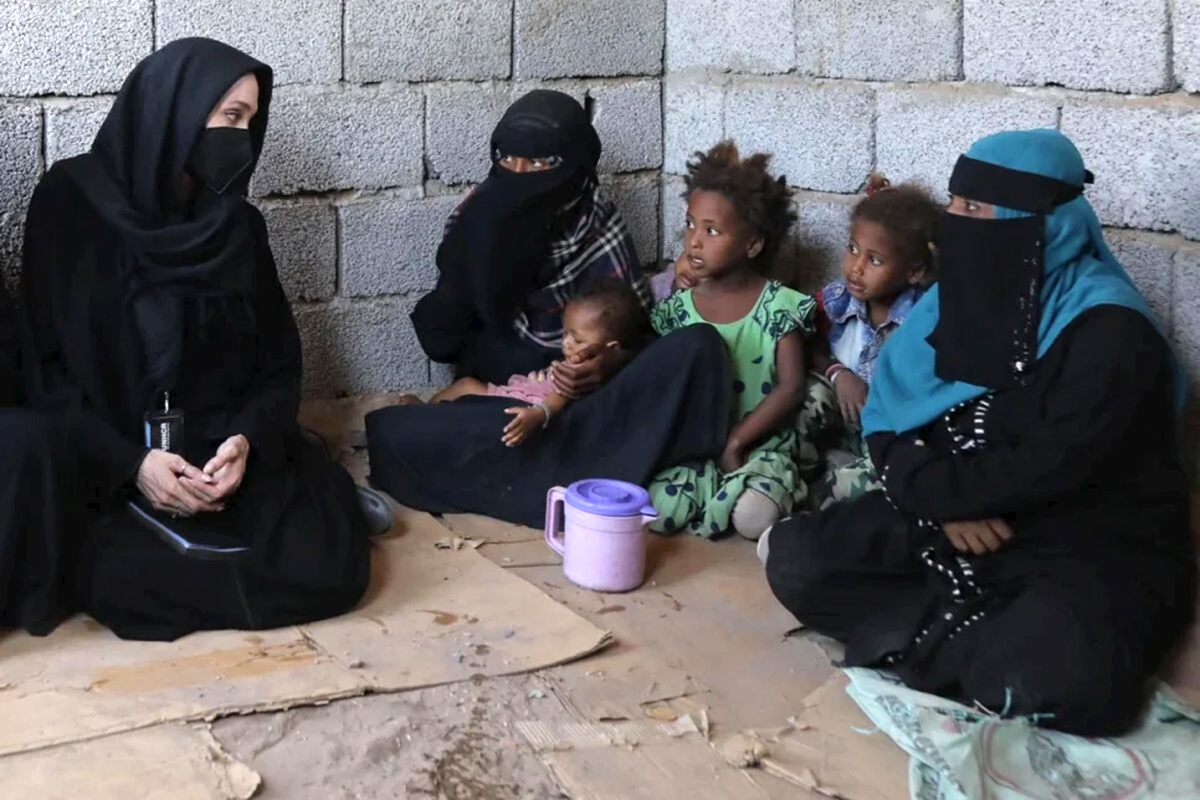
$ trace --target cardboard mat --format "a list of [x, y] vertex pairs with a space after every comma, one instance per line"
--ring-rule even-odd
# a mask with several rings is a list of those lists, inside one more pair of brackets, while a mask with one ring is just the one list
[[562, 786], [577, 800], [674, 800], [791, 800], [798, 797], [834, 797], [849, 800], [904, 800], [907, 796], [907, 755], [885, 735], [874, 729], [871, 722], [846, 693], [847, 678], [839, 672], [811, 694], [786, 724], [776, 729], [738, 731], [711, 724], [706, 712], [668, 716], [659, 721], [550, 725], [533, 722], [518, 722], [517, 729], [543, 759]]
[[484, 554], [495, 563], [506, 568], [537, 566], [557, 566], [562, 564], [562, 558], [547, 545], [542, 531], [473, 514], [446, 515], [444, 522], [457, 534], [470, 539], [483, 549]]
[[300, 627], [253, 633], [228, 631], [197, 634], [172, 643], [123, 642], [90, 619], [74, 618], [44, 640], [13, 633], [0, 643], [0, 755], [14, 754], [148, 727], [159, 723], [195, 720], [323, 702], [373, 691], [401, 691], [480, 677], [522, 673], [568, 662], [599, 650], [611, 642], [611, 636], [471, 549], [438, 549], [447, 529], [427, 514], [402, 511], [396, 534], [378, 543], [371, 590], [358, 610], [344, 617]]
[[103, 798], [110, 800], [249, 800], [261, 785], [261, 778], [255, 771], [230, 757], [207, 731], [182, 725], [163, 725], [96, 740], [69, 744], [36, 752], [0, 759], [0, 782], [4, 797], [75, 800]]

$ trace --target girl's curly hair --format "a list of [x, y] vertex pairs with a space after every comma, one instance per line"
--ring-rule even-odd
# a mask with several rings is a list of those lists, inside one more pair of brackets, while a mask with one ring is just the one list
[[851, 224], [862, 219], [878, 224], [894, 239], [895, 245], [909, 265], [923, 267], [926, 273], [926, 281], [931, 280], [935, 262], [933, 244], [942, 209], [925, 189], [909, 182], [895, 187], [883, 176], [873, 173], [867, 178], [866, 197], [856, 204], [851, 214]]
[[768, 270], [786, 235], [798, 217], [792, 205], [793, 190], [789, 187], [784, 176], [772, 177], [768, 170], [772, 155], [768, 153], [758, 153], [742, 158], [735, 143], [725, 139], [706, 152], [696, 151], [687, 164], [685, 200], [695, 191], [716, 191], [728, 199], [743, 222], [748, 225], [754, 236], [763, 238], [763, 250], [750, 262], [760, 273]]

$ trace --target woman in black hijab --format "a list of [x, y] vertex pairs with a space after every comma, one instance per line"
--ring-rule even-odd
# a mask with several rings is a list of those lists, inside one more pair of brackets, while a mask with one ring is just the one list
[[70, 514], [75, 493], [72, 488], [74, 466], [68, 437], [44, 415], [18, 407], [22, 396], [18, 354], [19, 346], [17, 317], [4, 288], [0, 283], [0, 443], [0, 561], [0, 629], [21, 628], [34, 635], [46, 635], [74, 610], [72, 595], [62, 576], [69, 574], [78, 545], [79, 530]]
[[[169, 640], [198, 629], [275, 627], [338, 614], [352, 607], [365, 591], [369, 572], [367, 527], [350, 477], [303, 437], [296, 423], [302, 362], [298, 333], [276, 274], [263, 217], [244, 197], [262, 147], [272, 92], [272, 70], [231, 47], [205, 38], [173, 42], [140, 63], [127, 79], [89, 153], [57, 163], [42, 179], [27, 215], [23, 285], [31, 335], [31, 393], [35, 406], [62, 415], [80, 445], [85, 498], [94, 515], [80, 560], [78, 587], [83, 608], [124, 638]], [[246, 549], [228, 564], [185, 556], [164, 542], [172, 536], [226, 555]]]
[[[564, 305], [591, 281], [614, 278], [632, 286], [648, 309], [651, 300], [630, 234], [618, 210], [600, 195], [595, 172], [602, 146], [585, 109], [574, 99], [558, 91], [534, 90], [516, 101], [502, 117], [491, 138], [492, 167], [488, 177], [452, 215], [437, 255], [439, 279], [436, 289], [420, 301], [411, 317], [420, 342], [431, 360], [456, 364], [456, 375], [503, 385], [511, 375], [543, 369], [561, 357]], [[611, 349], [593, 354], [589, 364], [562, 374], [568, 390], [573, 379], [616, 366], [601, 362]]]
[[[583, 478], [607, 477], [644, 485], [663, 468], [717, 457], [725, 443], [729, 403], [728, 355], [722, 339], [708, 326], [696, 326], [653, 343], [625, 367], [614, 347], [587, 354], [580, 364], [555, 363], [553, 377], [559, 394], [581, 398], [521, 448], [507, 448], [496, 434], [512, 418], [504, 413], [511, 400], [476, 396], [438, 405], [398, 405], [372, 413], [366, 420], [372, 483], [408, 506], [436, 513], [476, 512], [531, 526], [542, 525], [547, 489]], [[503, 385], [513, 375], [544, 368], [561, 355], [562, 307], [591, 280], [615, 278], [631, 285], [648, 306], [650, 298], [628, 232], [616, 209], [597, 194], [595, 172], [602, 146], [583, 106], [563, 93], [541, 90], [526, 94], [506, 111], [492, 137], [493, 166], [488, 179], [458, 208], [438, 253], [439, 283], [417, 306], [412, 320], [426, 353], [436, 361], [456, 364], [457, 374]]]

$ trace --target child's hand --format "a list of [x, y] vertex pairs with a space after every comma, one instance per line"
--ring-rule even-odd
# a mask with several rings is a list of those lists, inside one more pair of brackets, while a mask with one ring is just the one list
[[514, 417], [505, 428], [501, 441], [508, 447], [514, 447], [522, 443], [533, 432], [544, 425], [547, 421], [545, 411], [540, 407], [515, 407], [506, 409], [505, 413]]
[[834, 377], [833, 383], [842, 415], [847, 424], [857, 427], [861, 425], [861, 411], [867, 401], [868, 387], [865, 382], [849, 369], [842, 369]]
[[694, 288], [700, 281], [692, 271], [690, 261], [686, 253], [682, 253], [675, 263], [675, 276], [673, 287], [676, 290], [685, 290]]
[[718, 463], [721, 470], [726, 474], [734, 472], [746, 465], [747, 459], [746, 449], [740, 442], [730, 439], [727, 443]]

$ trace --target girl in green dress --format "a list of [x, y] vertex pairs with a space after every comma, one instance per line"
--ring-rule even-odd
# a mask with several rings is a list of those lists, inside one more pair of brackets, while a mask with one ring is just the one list
[[684, 257], [697, 280], [694, 288], [676, 292], [654, 309], [651, 321], [660, 335], [694, 324], [710, 324], [722, 335], [733, 363], [733, 418], [724, 452], [717, 461], [669, 468], [654, 478], [649, 490], [660, 516], [654, 527], [661, 532], [689, 531], [704, 536], [717, 536], [733, 530], [752, 540], [807, 497], [803, 463], [817, 464], [816, 452], [806, 452], [806, 433], [822, 420], [836, 416], [836, 406], [828, 387], [806, 376], [805, 337], [814, 332], [815, 300], [764, 276], [778, 247], [796, 219], [786, 179], [769, 175], [767, 153], [741, 158], [735, 145], [727, 140], [689, 161], [685, 196], [688, 201]]

